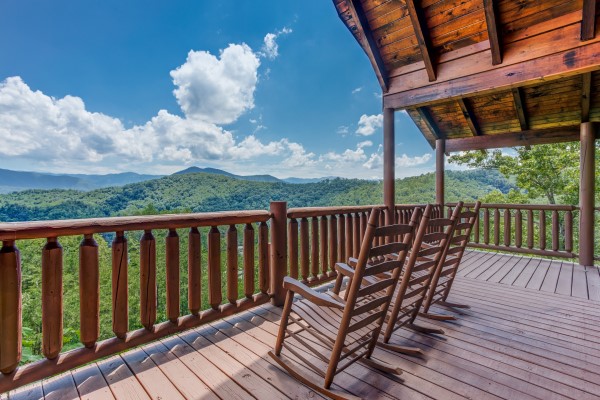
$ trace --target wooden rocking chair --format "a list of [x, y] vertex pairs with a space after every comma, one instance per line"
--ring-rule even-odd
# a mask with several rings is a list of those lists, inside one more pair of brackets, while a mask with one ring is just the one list
[[467, 305], [446, 302], [448, 296], [471, 234], [472, 229], [478, 218], [481, 202], [477, 201], [472, 209], [468, 209], [461, 212], [458, 216], [457, 222], [451, 239], [448, 243], [445, 253], [437, 267], [431, 281], [430, 289], [427, 294], [420, 315], [427, 318], [438, 320], [455, 320], [455, 316], [430, 313], [429, 309], [434, 304], [450, 308], [471, 308]]
[[[274, 352], [269, 352], [270, 356], [291, 375], [316, 391], [335, 399], [349, 398], [347, 394], [330, 389], [335, 376], [357, 361], [384, 372], [398, 375], [402, 373], [400, 368], [376, 360], [371, 357], [373, 353], [408, 251], [414, 238], [414, 234], [420, 215], [420, 210], [416, 209], [409, 224], [376, 227], [381, 210], [375, 208], [371, 212], [355, 269], [339, 262], [336, 266], [337, 273], [346, 273], [350, 270], [354, 278], [348, 287], [345, 300], [330, 292], [324, 293], [318, 292], [298, 281], [289, 277], [284, 279], [284, 287], [288, 289]], [[305, 366], [324, 379], [322, 385], [302, 373], [291, 360], [282, 355], [282, 348]], [[397, 254], [396, 259], [373, 266], [367, 263], [370, 259], [384, 256], [392, 252]], [[402, 238], [400, 242], [393, 242], [378, 246], [373, 246], [374, 239], [380, 236]], [[370, 283], [368, 278], [383, 273], [388, 274], [387, 278]], [[302, 295], [302, 300], [294, 301], [294, 294]], [[377, 297], [373, 297], [373, 293], [382, 293]]]

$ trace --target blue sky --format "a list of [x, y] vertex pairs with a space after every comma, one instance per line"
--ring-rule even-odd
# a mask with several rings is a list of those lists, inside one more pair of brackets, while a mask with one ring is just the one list
[[[280, 177], [306, 177], [329, 176], [381, 178], [381, 100], [379, 87], [367, 57], [339, 19], [331, 1], [172, 1], [43, 1], [3, 0], [0, 5], [0, 138], [6, 145], [0, 147], [0, 168], [75, 173], [104, 173], [126, 171], [167, 174], [192, 165], [216, 167], [240, 174], [268, 173]], [[396, 112], [397, 176], [415, 175], [433, 170], [432, 150], [405, 113]]]

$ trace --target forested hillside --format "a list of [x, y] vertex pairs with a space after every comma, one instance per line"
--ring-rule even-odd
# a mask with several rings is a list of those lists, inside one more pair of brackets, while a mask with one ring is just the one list
[[[0, 195], [0, 221], [17, 221], [98, 217], [166, 212], [200, 212], [251, 209], [267, 209], [271, 200], [286, 200], [291, 207], [377, 204], [382, 202], [382, 182], [339, 178], [301, 185], [278, 182], [256, 182], [237, 179], [220, 175], [200, 173], [174, 175], [118, 187], [104, 188], [86, 192], [73, 190], [30, 190]], [[505, 193], [513, 186], [496, 171], [448, 171], [446, 179], [447, 200], [471, 200], [485, 195], [495, 189]], [[397, 203], [425, 203], [435, 200], [435, 180], [433, 172], [419, 176], [406, 178], [397, 181]]]

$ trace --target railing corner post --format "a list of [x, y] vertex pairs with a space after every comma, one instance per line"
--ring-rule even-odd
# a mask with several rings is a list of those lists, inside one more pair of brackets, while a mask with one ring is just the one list
[[284, 278], [287, 274], [287, 202], [283, 201], [272, 201], [270, 204], [270, 210], [272, 215], [271, 224], [271, 240], [270, 265], [270, 290], [272, 304], [276, 306], [283, 306], [286, 294], [283, 285]]

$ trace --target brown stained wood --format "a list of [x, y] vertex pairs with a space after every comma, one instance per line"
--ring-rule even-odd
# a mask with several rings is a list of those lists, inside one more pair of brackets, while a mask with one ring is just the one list
[[494, 223], [493, 221], [494, 227], [493, 231], [494, 235], [494, 244], [495, 246], [499, 246], [500, 240], [500, 212], [498, 208], [496, 208], [493, 215], [494, 217]]
[[213, 310], [217, 310], [223, 299], [222, 297], [221, 280], [221, 234], [217, 226], [213, 226], [208, 234], [208, 279], [209, 299], [209, 303]]
[[567, 211], [564, 216], [564, 232], [565, 237], [564, 246], [566, 252], [572, 252], [573, 248], [573, 215], [571, 211]]
[[307, 282], [309, 277], [310, 254], [309, 251], [309, 224], [307, 218], [302, 218], [300, 222], [300, 258], [301, 276], [303, 282]]
[[346, 219], [345, 228], [346, 228], [345, 237], [346, 259], [343, 261], [347, 261], [347, 258], [351, 257], [355, 257], [355, 252], [353, 248], [353, 214], [347, 213], [345, 219]]
[[120, 356], [114, 356], [98, 364], [98, 366], [111, 391], [117, 399], [125, 399], [129, 398], [143, 400], [149, 400], [151, 399], [138, 380], [127, 366]]
[[523, 218], [521, 210], [516, 210], [515, 215], [515, 245], [517, 248], [521, 248], [522, 244], [522, 237], [523, 229], [522, 220]]
[[166, 254], [166, 307], [167, 317], [171, 323], [176, 323], [180, 315], [180, 262], [179, 241], [179, 237], [175, 229], [170, 229], [165, 240], [166, 244], [165, 248]]
[[525, 131], [529, 129], [528, 119], [527, 118], [526, 109], [524, 104], [523, 95], [521, 88], [512, 88], [511, 90], [513, 98], [514, 106], [520, 126], [521, 130]]
[[201, 235], [197, 227], [192, 227], [188, 235], [188, 309], [192, 315], [197, 315], [201, 309], [202, 283], [201, 258]]
[[490, 224], [490, 218], [489, 211], [486, 207], [483, 212], [484, 213], [483, 228], [483, 238], [484, 244], [489, 244]]
[[502, 63], [502, 37], [500, 36], [501, 28], [501, 24], [499, 20], [499, 15], [497, 9], [497, 5], [498, 1], [490, 0], [483, 0], [484, 10], [492, 58], [492, 64], [497, 65]]
[[298, 221], [294, 218], [290, 218], [288, 224], [288, 246], [289, 266], [290, 276], [295, 279], [298, 279], [299, 265], [299, 252], [298, 229]]
[[511, 213], [510, 209], [505, 209], [504, 212], [504, 246], [508, 246], [507, 247], [511, 245]]
[[457, 102], [463, 114], [465, 120], [474, 137], [481, 135], [481, 131], [478, 124], [474, 113], [472, 109], [465, 99], [458, 99]]
[[[394, 209], [395, 201], [395, 113], [393, 109], [384, 109], [383, 112], [383, 191], [383, 199], [385, 207], [390, 211]], [[344, 231], [339, 231], [342, 236]]]
[[579, 264], [585, 266], [591, 266], [594, 262], [594, 244], [595, 194], [596, 190], [595, 185], [595, 179], [596, 173], [595, 169], [596, 149], [595, 142], [596, 128], [593, 123], [587, 122], [581, 124], [580, 173], [579, 205], [580, 209], [579, 246]]
[[585, 41], [593, 39], [595, 36], [596, 14], [596, 0], [583, 0], [582, 18], [581, 27], [581, 40]]
[[479, 243], [480, 239], [480, 223], [481, 218], [480, 217], [481, 213], [479, 212], [478, 211], [476, 220], [473, 228], [473, 235], [471, 241], [473, 241], [475, 243]]
[[[255, 291], [255, 233], [252, 224], [246, 224], [244, 229], [243, 244], [243, 261], [244, 265], [243, 269], [244, 289], [244, 294], [246, 298], [250, 299]], [[297, 241], [296, 246], [297, 248]]]
[[411, 21], [418, 44], [419, 49], [424, 63], [428, 78], [430, 82], [436, 80], [436, 69], [434, 56], [426, 20], [423, 15], [422, 9], [415, 4], [415, 0], [406, 0], [406, 4]]
[[108, 400], [116, 398], [112, 394], [110, 389], [101, 372], [97, 365], [93, 364], [72, 372], [72, 377], [80, 397], [87, 400]]
[[328, 221], [327, 217], [321, 217], [319, 221], [320, 245], [320, 258], [321, 274], [320, 278], [323, 279], [328, 276], [329, 268], [328, 261], [329, 263], [328, 254], [329, 251], [328, 246]]
[[248, 211], [240, 210], [235, 211], [188, 214], [178, 214], [147, 216], [101, 218], [66, 220], [21, 222], [17, 223], [0, 223], [0, 240], [30, 239], [52, 237], [79, 235], [86, 235], [97, 233], [159, 229], [167, 229], [188, 228], [192, 226], [211, 226], [265, 222], [270, 219], [270, 212], [262, 210]]
[[236, 303], [238, 296], [238, 245], [237, 230], [235, 225], [230, 225], [226, 235], [227, 245], [226, 252], [227, 250], [227, 267], [226, 271], [227, 277], [227, 298], [231, 305]]
[[438, 128], [431, 114], [427, 108], [423, 107], [418, 107], [417, 111], [422, 120], [426, 125], [428, 129], [431, 133], [435, 139], [444, 139], [444, 137]]
[[269, 262], [269, 275], [270, 293], [272, 304], [278, 306], [282, 306], [285, 300], [286, 294], [282, 286], [284, 278], [287, 274], [288, 269], [287, 228], [287, 202], [283, 201], [270, 201], [270, 209], [272, 217], [271, 222], [271, 233], [270, 237], [271, 243], [270, 248], [271, 252]]
[[[359, 213], [360, 221], [360, 246], [362, 246], [364, 240], [364, 236], [366, 232], [368, 220], [368, 216], [367, 213]], [[391, 220], [389, 224], [395, 223], [399, 223], [395, 220]], [[386, 216], [386, 218], [388, 217], [387, 208], [384, 212]], [[386, 226], [388, 223], [387, 218], [386, 220]], [[391, 214], [394, 215], [394, 213]]]
[[0, 372], [7, 374], [12, 372], [18, 365], [21, 359], [22, 327], [22, 303], [21, 280], [21, 265], [20, 254], [14, 242], [4, 240], [0, 249], [0, 319], [2, 322], [2, 330], [0, 330]]
[[329, 274], [334, 274], [333, 268], [337, 262], [342, 261], [338, 259], [338, 224], [336, 214], [329, 216], [329, 264], [332, 270]]
[[[356, 213], [352, 219], [353, 223], [353, 235], [352, 239], [353, 243], [353, 246], [356, 256], [358, 256], [357, 252], [359, 252], [361, 247], [360, 244], [361, 240], [360, 239], [361, 234], [360, 219], [360, 214]], [[380, 219], [379, 224], [382, 225], [380, 220], [384, 218], [384, 212], [380, 213]]]
[[118, 338], [124, 338], [128, 330], [128, 321], [129, 317], [128, 310], [128, 263], [127, 240], [122, 232], [117, 232], [112, 244], [112, 327], [113, 331]]
[[259, 224], [259, 228], [258, 245], [259, 253], [258, 257], [259, 261], [259, 271], [258, 275], [259, 283], [259, 289], [262, 294], [267, 294], [269, 286], [269, 271], [268, 242], [268, 227], [265, 221]]
[[319, 222], [317, 217], [313, 217], [311, 220], [310, 246], [310, 275], [309, 280], [314, 279], [318, 279], [319, 271]]
[[551, 228], [551, 232], [552, 250], [554, 251], [558, 251], [559, 249], [560, 236], [559, 215], [557, 211], [552, 211], [551, 218], [552, 223]]
[[303, 218], [308, 218], [326, 216], [334, 214], [344, 214], [351, 213], [370, 212], [373, 208], [382, 209], [386, 207], [382, 205], [368, 205], [364, 206], [342, 206], [320, 207], [314, 207], [292, 208], [288, 209], [287, 218], [294, 218], [298, 219]]
[[533, 210], [527, 210], [527, 248], [532, 249], [534, 245], [534, 221]]
[[146, 230], [143, 235], [140, 242], [140, 322], [146, 329], [150, 331], [156, 321], [157, 301], [156, 266], [156, 246], [155, 239], [151, 230]]
[[591, 85], [592, 81], [592, 74], [593, 73], [590, 72], [582, 74], [581, 106], [581, 122], [589, 122], [590, 111], [590, 107], [592, 95], [591, 91], [592, 89]]
[[383, 91], [384, 92], [388, 92], [389, 80], [387, 70], [379, 52], [377, 44], [373, 36], [372, 30], [369, 26], [369, 22], [366, 17], [360, 0], [350, 0], [346, 2], [349, 11], [355, 24], [356, 33], [357, 37], [368, 57], [371, 63]]
[[543, 250], [547, 249], [546, 248], [546, 215], [544, 210], [540, 210], [539, 215], [539, 219], [538, 223], [539, 231], [538, 229], [539, 235], [539, 248]]
[[42, 295], [42, 352], [45, 357], [49, 359], [53, 359], [57, 357], [61, 350], [63, 345], [63, 250], [57, 238], [48, 238], [47, 242], [42, 251], [42, 265], [41, 263], [42, 277], [41, 289]]
[[345, 239], [346, 235], [345, 222], [345, 218], [344, 214], [339, 214], [338, 219], [338, 262], [345, 262], [348, 260], [349, 256], [346, 251], [345, 243], [346, 243]]
[[79, 287], [80, 309], [80, 340], [86, 348], [90, 348], [94, 346], [99, 336], [99, 314], [100, 310], [99, 299], [99, 262], [98, 245], [91, 234], [85, 235], [79, 249]]

